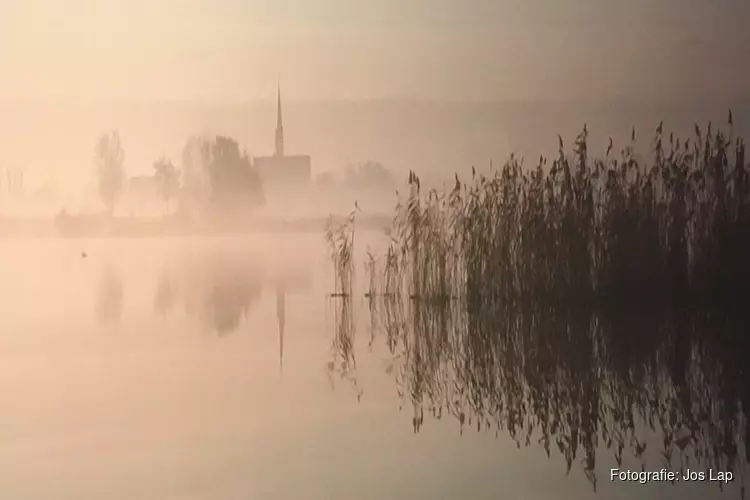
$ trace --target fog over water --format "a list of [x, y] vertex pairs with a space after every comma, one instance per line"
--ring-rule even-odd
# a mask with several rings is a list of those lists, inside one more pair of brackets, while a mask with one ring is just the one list
[[[486, 102], [363, 100], [302, 101], [284, 95], [284, 129], [287, 152], [312, 155], [312, 178], [328, 172], [340, 178], [347, 166], [370, 161], [380, 162], [402, 186], [410, 169], [418, 171], [426, 182], [437, 186], [453, 177], [454, 171], [466, 175], [474, 165], [479, 170], [502, 165], [512, 153], [525, 157], [526, 166], [535, 166], [541, 154], [552, 158], [557, 152], [557, 134], [563, 135], [568, 150], [585, 123], [589, 129], [591, 154], [604, 155], [610, 135], [619, 149], [628, 145], [632, 127], [636, 126], [639, 151], [646, 155], [652, 148], [654, 129], [664, 119], [665, 129], [684, 139], [692, 136], [694, 122], [704, 127], [711, 121], [715, 127], [726, 127], [727, 108], [733, 107], [736, 134], [743, 134], [748, 128], [749, 103], [735, 100], [705, 104], [653, 105], [637, 101], [551, 103], [547, 102]], [[98, 212], [102, 207], [96, 187], [92, 154], [97, 136], [107, 131], [118, 130], [125, 154], [124, 166], [127, 176], [152, 175], [154, 162], [163, 156], [172, 159], [179, 169], [182, 150], [188, 137], [196, 135], [226, 135], [237, 140], [241, 148], [253, 156], [273, 154], [276, 102], [260, 101], [225, 105], [174, 101], [35, 101], [0, 101], [1, 172], [23, 171], [25, 192], [22, 201], [5, 196], [0, 199], [6, 213], [54, 214], [62, 208]], [[350, 193], [337, 203], [313, 203], [318, 213], [347, 212], [357, 195]], [[389, 209], [395, 204], [395, 189], [387, 191], [369, 206], [373, 212]], [[130, 201], [119, 208], [125, 213], [133, 209]], [[279, 205], [279, 200], [270, 198], [269, 205]]]
[[[750, 168], [743, 138], [750, 138], [750, 3], [746, 0], [564, 0], [430, 1], [252, 0], [0, 0], [0, 500], [490, 499], [744, 499], [750, 449], [750, 327]], [[621, 480], [613, 471], [650, 475], [649, 481]]]
[[[191, 497], [224, 499], [245, 498], [496, 498], [498, 490], [517, 498], [596, 498], [577, 458], [567, 478], [565, 462], [555, 449], [550, 460], [535, 436], [529, 446], [514, 442], [506, 430], [464, 428], [449, 414], [438, 420], [426, 414], [415, 435], [412, 403], [398, 397], [403, 388], [400, 355], [391, 353], [385, 335], [371, 330], [366, 300], [353, 300], [356, 334], [340, 330], [340, 303], [325, 296], [333, 290], [333, 277], [320, 236], [255, 237], [244, 238], [157, 240], [62, 240], [6, 242], [0, 251], [3, 267], [2, 293], [15, 299], [1, 304], [0, 387], [4, 395], [0, 404], [0, 489], [11, 499], [103, 498], [173, 499]], [[712, 498], [719, 494], [717, 483], [627, 485], [608, 481], [609, 467], [616, 467], [612, 452], [600, 441], [597, 492], [607, 498]], [[659, 432], [638, 432], [648, 445], [647, 471], [661, 469]], [[364, 248], [382, 249], [383, 237], [363, 232], [358, 257], [364, 259]], [[626, 441], [624, 467], [641, 470]], [[353, 374], [342, 371], [345, 359], [355, 359]], [[353, 340], [353, 352], [341, 351], [341, 340]], [[727, 486], [736, 495], [739, 479]], [[279, 354], [283, 336], [283, 367]]]

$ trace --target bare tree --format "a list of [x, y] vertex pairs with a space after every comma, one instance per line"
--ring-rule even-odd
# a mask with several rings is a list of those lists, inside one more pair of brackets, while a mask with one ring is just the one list
[[119, 200], [123, 190], [125, 180], [124, 161], [124, 151], [121, 145], [119, 133], [115, 131], [110, 134], [104, 134], [98, 139], [95, 150], [95, 161], [99, 186], [99, 193], [110, 214], [114, 212], [115, 206]]

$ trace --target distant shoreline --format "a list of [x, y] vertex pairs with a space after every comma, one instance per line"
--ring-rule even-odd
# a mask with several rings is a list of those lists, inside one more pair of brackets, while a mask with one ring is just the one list
[[[125, 238], [136, 237], [140, 238], [179, 237], [234, 235], [258, 233], [323, 233], [329, 220], [329, 216], [317, 217], [282, 218], [278, 217], [253, 217], [241, 222], [228, 222], [221, 224], [208, 224], [190, 223], [173, 216], [162, 218], [132, 217], [117, 217], [111, 218], [97, 214], [91, 215], [73, 215], [61, 214], [54, 218], [31, 218], [0, 216], [0, 237], [46, 237], [87, 238], [94, 237]], [[385, 231], [390, 225], [391, 217], [382, 214], [366, 215], [357, 216], [357, 228], [370, 231]], [[335, 215], [331, 216], [335, 224], [342, 224], [347, 220], [347, 216]]]

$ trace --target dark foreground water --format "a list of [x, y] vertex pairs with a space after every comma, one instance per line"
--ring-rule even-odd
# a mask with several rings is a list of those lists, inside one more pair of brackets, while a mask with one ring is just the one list
[[[468, 310], [456, 302], [447, 306], [384, 298], [368, 301], [359, 292], [352, 299], [328, 298], [334, 283], [321, 236], [314, 235], [234, 240], [4, 241], [0, 249], [0, 497], [17, 500], [71, 499], [433, 499], [740, 498], [745, 473], [747, 432], [742, 403], [750, 404], [750, 377], [745, 362], [750, 348], [745, 323], [715, 314], [695, 312], [648, 317], [632, 313], [610, 316], [542, 310]], [[677, 474], [680, 481], [611, 481], [613, 467], [625, 473]], [[683, 480], [688, 471], [705, 475], [705, 480]]]

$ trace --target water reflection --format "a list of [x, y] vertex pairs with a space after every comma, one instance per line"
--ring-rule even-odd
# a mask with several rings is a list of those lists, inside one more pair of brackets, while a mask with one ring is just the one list
[[219, 335], [223, 335], [237, 330], [243, 319], [247, 318], [248, 310], [261, 296], [263, 285], [262, 271], [256, 268], [241, 266], [235, 266], [225, 261], [217, 261], [209, 268], [208, 283], [202, 283], [201, 286], [208, 285], [201, 291], [204, 295], [204, 317], [209, 319]]
[[123, 284], [122, 279], [118, 272], [112, 267], [106, 267], [102, 275], [97, 289], [95, 309], [96, 315], [100, 323], [105, 324], [116, 324], [120, 322], [122, 316], [123, 302]]
[[333, 306], [334, 337], [332, 342], [330, 359], [326, 366], [327, 374], [332, 387], [335, 386], [335, 379], [339, 378], [351, 386], [356, 391], [357, 399], [361, 398], [362, 390], [358, 383], [356, 373], [357, 364], [354, 346], [355, 336], [355, 327], [354, 312], [351, 295], [345, 295], [335, 294], [329, 298], [329, 307]]
[[279, 281], [276, 286], [276, 309], [279, 337], [279, 372], [282, 373], [283, 369], [284, 338], [286, 318], [286, 287], [284, 281]]
[[[288, 294], [306, 290], [311, 286], [310, 268], [298, 267], [283, 270], [269, 269], [266, 262], [256, 257], [242, 257], [232, 253], [212, 252], [167, 262], [162, 265], [153, 291], [153, 311], [162, 317], [179, 312], [177, 306], [181, 303], [188, 315], [198, 319], [200, 323], [221, 336], [238, 330], [247, 318], [250, 311], [266, 289], [274, 291], [276, 296], [276, 311], [280, 341], [280, 366], [282, 362], [286, 315], [286, 303]], [[109, 290], [109, 301], [118, 296], [112, 292], [114, 277], [122, 288], [121, 277], [109, 267], [102, 280], [106, 286], [101, 287], [99, 302], [104, 303], [104, 292]]]
[[[603, 315], [545, 309], [527, 310], [467, 305], [456, 300], [446, 305], [388, 297], [370, 298], [371, 325], [391, 353], [386, 371], [392, 374], [403, 402], [413, 407], [412, 426], [417, 433], [423, 425], [425, 413], [439, 420], [445, 416], [455, 418], [461, 431], [471, 425], [479, 431], [505, 431], [519, 447], [539, 444], [548, 456], [561, 455], [569, 474], [576, 460], [595, 489], [600, 478], [609, 479], [609, 469], [633, 460], [645, 471], [666, 469], [684, 472], [688, 468], [732, 472], [744, 499], [744, 477], [750, 453], [750, 428], [747, 424], [746, 409], [750, 403], [750, 373], [744, 366], [750, 352], [746, 322], [712, 313], [653, 316]], [[339, 363], [328, 368], [340, 370], [341, 376], [356, 380], [352, 344], [354, 337], [353, 325], [346, 318], [352, 306], [348, 300], [339, 300], [334, 346]]]
[[174, 272], [165, 267], [161, 272], [158, 279], [154, 296], [154, 311], [160, 315], [165, 316], [171, 312], [177, 303], [179, 292], [179, 282], [176, 277]]
[[[646, 471], [696, 469], [734, 472], [735, 482], [744, 485], [750, 437], [745, 415], [750, 399], [750, 376], [743, 363], [750, 352], [746, 321], [711, 313], [674, 314], [661, 316], [600, 314], [554, 309], [512, 309], [455, 300], [426, 302], [393, 294], [382, 296], [369, 295], [368, 344], [374, 349], [387, 348], [389, 362], [386, 368], [411, 415], [413, 432], [418, 433], [431, 419], [454, 418], [461, 433], [468, 428], [511, 436], [517, 447], [538, 446], [550, 457], [560, 457], [568, 472], [584, 474], [594, 487], [609, 479], [609, 467], [631, 468], [632, 463]], [[154, 290], [153, 309], [163, 315], [177, 313], [180, 302], [217, 334], [224, 335], [241, 328], [246, 316], [266, 290], [269, 294], [266, 314], [272, 314], [271, 294], [275, 295], [280, 374], [283, 369], [288, 295], [303, 286], [306, 280], [290, 280], [258, 259], [215, 254], [168, 262], [149, 289]], [[333, 335], [327, 369], [331, 382], [342, 382], [361, 399], [364, 389], [357, 376], [357, 300], [348, 294], [329, 298]], [[101, 277], [96, 312], [101, 321], [117, 322], [122, 315], [123, 289], [121, 275], [109, 267]]]

